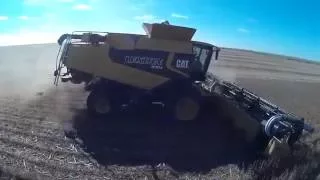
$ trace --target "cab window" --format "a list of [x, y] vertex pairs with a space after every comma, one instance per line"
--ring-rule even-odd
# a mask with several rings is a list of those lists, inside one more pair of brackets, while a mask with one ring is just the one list
[[205, 67], [207, 63], [206, 62], [210, 59], [208, 59], [211, 53], [210, 54], [211, 50], [209, 48], [199, 47], [201, 46], [194, 45], [193, 50], [193, 52], [195, 56], [195, 61], [199, 61], [201, 64], [201, 70], [204, 71], [205, 69]]

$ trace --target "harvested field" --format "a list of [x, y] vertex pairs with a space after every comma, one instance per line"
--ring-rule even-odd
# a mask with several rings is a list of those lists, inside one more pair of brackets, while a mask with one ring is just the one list
[[[270, 177], [286, 179], [315, 179], [320, 173], [320, 149], [318, 139], [320, 135], [318, 131], [311, 137], [304, 137], [304, 143], [298, 146], [294, 156], [277, 162], [270, 160], [258, 160], [253, 157], [251, 151], [245, 143], [242, 137], [243, 133], [232, 128], [232, 121], [241, 117], [233, 112], [222, 113], [220, 99], [216, 98], [207, 106], [202, 115], [202, 120], [200, 124], [181, 124], [166, 122], [157, 122], [157, 116], [150, 108], [147, 113], [129, 114], [123, 114], [107, 122], [100, 119], [93, 119], [88, 117], [85, 110], [85, 102], [87, 94], [81, 85], [61, 84], [57, 87], [53, 86], [53, 74], [55, 59], [58, 48], [54, 43], [45, 45], [36, 45], [5, 47], [0, 47], [0, 148], [0, 159], [1, 177], [9, 179], [14, 176], [18, 179], [270, 179]], [[320, 85], [320, 65], [312, 64], [289, 60], [279, 56], [262, 55], [249, 52], [230, 49], [223, 49], [220, 61], [215, 62], [215, 66], [212, 70], [218, 75], [226, 79], [237, 83], [268, 99], [289, 111], [304, 117], [318, 128], [319, 109], [320, 101], [316, 96]]]

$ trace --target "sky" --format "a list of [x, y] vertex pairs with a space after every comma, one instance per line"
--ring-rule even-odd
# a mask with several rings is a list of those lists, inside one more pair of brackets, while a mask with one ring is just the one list
[[211, 43], [221, 47], [239, 48], [274, 53], [320, 61], [320, 0], [244, 0], [240, 1], [234, 0], [114, 0], [7, 0], [0, 5], [0, 45], [32, 44], [39, 43], [56, 42], [59, 36], [64, 33], [70, 33], [76, 30], [86, 30], [145, 34], [142, 26], [142, 22], [156, 23], [166, 20], [175, 25], [193, 27], [197, 29], [194, 39]]

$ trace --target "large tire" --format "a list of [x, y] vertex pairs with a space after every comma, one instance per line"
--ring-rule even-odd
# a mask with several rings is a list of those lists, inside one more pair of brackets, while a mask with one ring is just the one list
[[201, 94], [197, 92], [194, 90], [189, 90], [185, 92], [172, 94], [170, 97], [169, 96], [165, 102], [165, 108], [166, 118], [169, 119], [173, 121], [194, 121], [199, 117], [201, 108], [202, 101], [201, 100]]
[[108, 94], [108, 92], [101, 89], [96, 89], [92, 91], [91, 91], [87, 99], [87, 108], [90, 115], [102, 117], [103, 116], [109, 116], [117, 112], [119, 108], [118, 108], [116, 103], [115, 98], [114, 98]]

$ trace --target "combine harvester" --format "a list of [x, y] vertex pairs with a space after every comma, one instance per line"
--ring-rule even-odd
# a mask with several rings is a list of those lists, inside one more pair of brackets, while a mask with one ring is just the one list
[[248, 136], [258, 138], [258, 134], [263, 133], [266, 153], [271, 155], [280, 150], [288, 150], [301, 136], [303, 131], [312, 132], [313, 128], [304, 123], [304, 119], [288, 113], [258, 96], [232, 83], [220, 80], [207, 70], [212, 60], [218, 60], [220, 48], [208, 43], [191, 40], [197, 30], [193, 28], [170, 25], [167, 21], [163, 23], [142, 23], [147, 35], [118, 33], [79, 31], [62, 35], [58, 41], [60, 48], [58, 53], [54, 84], [58, 86], [59, 78], [63, 82], [71, 82], [77, 84], [85, 83], [85, 87], [90, 93], [87, 99], [87, 109], [93, 116], [106, 116], [117, 113], [124, 108], [139, 107], [145, 108], [156, 102], [161, 102], [166, 117], [172, 120], [183, 121], [196, 121], [200, 112], [201, 104], [207, 97], [216, 95], [234, 103], [242, 110], [249, 114], [257, 125], [248, 127], [243, 124], [242, 128], [248, 133], [255, 133]]

